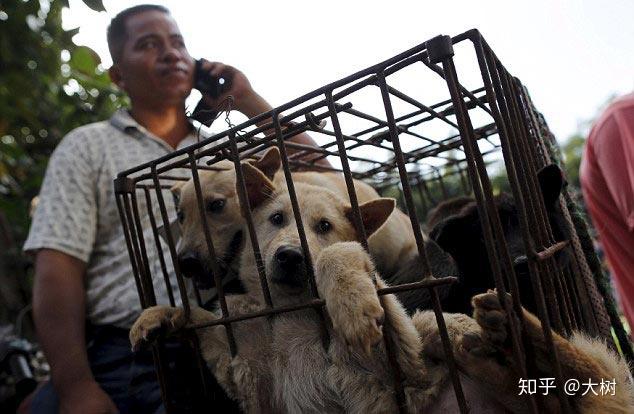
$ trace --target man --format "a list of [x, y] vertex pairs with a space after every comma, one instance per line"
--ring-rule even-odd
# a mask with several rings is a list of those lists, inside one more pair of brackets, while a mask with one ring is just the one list
[[580, 177], [585, 201], [609, 263], [622, 308], [630, 326], [634, 328], [634, 94], [629, 94], [613, 102], [600, 117], [593, 127], [587, 141], [580, 169]]
[[[153, 5], [143, 5], [124, 10], [112, 19], [108, 32], [108, 42], [113, 64], [109, 72], [112, 80], [130, 97], [131, 109], [117, 111], [110, 120], [78, 128], [67, 135], [51, 157], [40, 195], [40, 200], [24, 250], [36, 253], [33, 304], [34, 317], [40, 342], [51, 367], [51, 381], [33, 399], [32, 412], [50, 412], [77, 413], [150, 412], [161, 409], [159, 387], [152, 373], [151, 362], [141, 360], [130, 353], [126, 332], [141, 310], [116, 206], [112, 180], [118, 172], [162, 156], [192, 141], [194, 131], [186, 116], [184, 103], [192, 88], [194, 64], [176, 24], [166, 8]], [[231, 94], [233, 98], [233, 108], [250, 117], [271, 109], [270, 105], [254, 91], [245, 75], [228, 65], [206, 62], [203, 69], [231, 80], [231, 88], [216, 100], [205, 97], [211, 107]], [[307, 135], [297, 135], [294, 141], [307, 144], [313, 143]], [[165, 291], [157, 291], [159, 301], [166, 303]], [[148, 251], [149, 259], [156, 261], [156, 252]]]

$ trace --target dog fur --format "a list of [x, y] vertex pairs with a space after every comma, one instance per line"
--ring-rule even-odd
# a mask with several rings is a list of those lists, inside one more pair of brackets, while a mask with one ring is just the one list
[[[297, 182], [296, 187], [319, 295], [325, 300], [331, 342], [324, 348], [320, 334], [318, 313], [311, 309], [281, 314], [271, 318], [256, 318], [232, 324], [238, 348], [237, 356], [230, 358], [225, 327], [215, 326], [197, 330], [204, 357], [218, 381], [230, 396], [240, 401], [245, 412], [325, 412], [380, 413], [397, 411], [387, 356], [380, 342], [384, 335], [393, 346], [401, 372], [409, 412], [433, 412], [446, 409], [451, 387], [434, 314], [428, 311], [419, 312], [410, 318], [393, 294], [377, 297], [376, 288], [385, 286], [370, 257], [360, 246], [357, 233], [349, 217], [350, 207], [339, 195], [324, 188]], [[467, 396], [476, 412], [502, 412], [505, 408], [522, 413], [525, 409], [522, 397], [517, 396], [517, 373], [511, 362], [498, 358], [506, 352], [506, 316], [493, 292], [473, 297], [474, 319], [458, 314], [445, 316], [459, 368], [464, 375]], [[298, 249], [299, 241], [287, 191], [250, 165], [244, 165], [247, 190], [274, 306], [299, 304], [309, 300], [307, 268], [299, 261], [292, 271], [284, 270], [279, 254], [282, 248]], [[576, 402], [580, 412], [627, 412], [632, 406], [632, 391], [626, 380], [627, 366], [600, 343], [579, 337], [568, 340], [556, 336], [556, 345], [564, 371], [571, 378], [617, 378], [616, 397], [581, 397]], [[130, 339], [134, 348], [144, 345], [158, 334], [175, 332], [188, 325], [214, 321], [218, 315], [194, 307], [189, 320], [185, 320], [182, 309], [161, 306], [145, 310], [131, 330]], [[248, 242], [241, 256], [240, 274], [247, 291], [245, 295], [231, 295], [226, 298], [232, 316], [264, 308], [261, 285], [253, 253]], [[378, 199], [361, 204], [360, 210], [368, 235], [379, 231], [393, 212], [394, 200]], [[546, 373], [551, 373], [538, 319], [527, 313], [528, 332], [537, 349], [538, 366]]]
[[[246, 223], [242, 214], [236, 184], [235, 165], [227, 160], [215, 164], [217, 171], [199, 171], [209, 233], [213, 241], [216, 254], [223, 269], [232, 268], [234, 273], [238, 273], [237, 255], [232, 254], [232, 243], [238, 234], [245, 234]], [[380, 274], [392, 285], [419, 281], [422, 277], [420, 260], [412, 227], [408, 215], [395, 208], [388, 218], [385, 225], [368, 237], [369, 250]], [[209, 257], [193, 181], [175, 183], [172, 190], [179, 198], [179, 214], [182, 236], [177, 250], [180, 257], [185, 254], [201, 259]], [[343, 176], [337, 173], [297, 172], [292, 175], [293, 183], [302, 183], [329, 189], [344, 200], [349, 200], [348, 190]], [[457, 274], [453, 259], [423, 233], [427, 255], [430, 259], [431, 270], [436, 277], [453, 276]], [[277, 186], [282, 187], [286, 185], [284, 173], [280, 170], [281, 162], [279, 150], [273, 146], [258, 159], [249, 161]], [[428, 295], [424, 292], [404, 292], [397, 295], [410, 314], [417, 309], [430, 307]], [[378, 199], [379, 195], [372, 187], [361, 181], [354, 180], [355, 190], [359, 204]], [[202, 260], [201, 273], [211, 274], [211, 260]], [[213, 209], [213, 202], [223, 201], [222, 209]], [[449, 289], [440, 288], [441, 297]], [[245, 236], [238, 250], [243, 251]]]

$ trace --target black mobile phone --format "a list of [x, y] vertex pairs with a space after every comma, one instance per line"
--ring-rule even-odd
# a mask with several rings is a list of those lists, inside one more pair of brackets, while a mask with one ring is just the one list
[[229, 80], [222, 77], [217, 77], [210, 75], [208, 71], [203, 70], [202, 66], [203, 60], [199, 59], [195, 61], [194, 84], [194, 88], [198, 89], [202, 93], [207, 95], [213, 98], [217, 98], [230, 87]]
[[[208, 71], [203, 70], [202, 66], [203, 60], [199, 59], [195, 61], [194, 82], [194, 88], [198, 90], [203, 94], [215, 99], [230, 88], [230, 80], [223, 77], [217, 77], [210, 75]], [[201, 98], [194, 110], [191, 117], [205, 125], [210, 126], [216, 118], [218, 113], [216, 109], [211, 107], [205, 103], [205, 100]]]

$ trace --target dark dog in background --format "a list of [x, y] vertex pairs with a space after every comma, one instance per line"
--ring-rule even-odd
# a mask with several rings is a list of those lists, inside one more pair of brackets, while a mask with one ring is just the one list
[[[428, 228], [432, 239], [455, 260], [458, 270], [459, 282], [452, 286], [443, 301], [443, 311], [448, 312], [456, 312], [470, 314], [473, 310], [470, 301], [473, 296], [495, 287], [493, 272], [486, 248], [482, 226], [475, 199], [467, 197], [459, 197], [442, 203], [429, 213]], [[531, 312], [536, 313], [536, 306], [528, 267], [527, 256], [521, 232], [519, 212], [512, 196], [503, 193], [495, 197], [495, 202], [500, 218], [505, 238], [518, 280], [521, 303]], [[538, 171], [538, 180], [555, 242], [569, 240], [569, 232], [559, 204], [559, 197], [566, 184], [561, 171], [556, 165], [549, 165]], [[566, 264], [569, 258], [565, 248], [556, 254], [556, 259], [559, 264]]]
[[476, 200], [470, 196], [458, 196], [443, 201], [431, 210], [428, 212], [427, 221], [425, 226], [427, 231], [429, 232], [441, 222], [451, 216], [459, 214], [466, 205], [471, 204]]

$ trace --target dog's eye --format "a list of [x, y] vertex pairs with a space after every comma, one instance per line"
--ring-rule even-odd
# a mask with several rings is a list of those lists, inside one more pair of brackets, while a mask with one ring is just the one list
[[272, 224], [276, 226], [280, 226], [282, 225], [284, 221], [284, 217], [282, 213], [280, 212], [279, 212], [272, 214], [269, 218], [269, 220]]
[[324, 219], [322, 219], [317, 225], [317, 232], [320, 233], [325, 233], [329, 232], [332, 228], [332, 224], [328, 221]]
[[222, 212], [226, 203], [226, 199], [217, 199], [212, 201], [208, 202], [206, 208], [208, 212], [217, 214], [218, 213]]
[[182, 210], [178, 210], [177, 213], [177, 218], [180, 224], [182, 224], [184, 221], [185, 215], [183, 211]]

